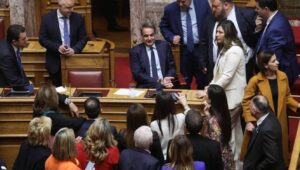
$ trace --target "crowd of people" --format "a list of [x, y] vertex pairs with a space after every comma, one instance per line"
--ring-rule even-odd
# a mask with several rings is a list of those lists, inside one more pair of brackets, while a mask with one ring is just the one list
[[[28, 126], [28, 139], [21, 144], [20, 150], [13, 166], [13, 170], [26, 169], [45, 169], [54, 170], [77, 169], [96, 170], [112, 169], [131, 170], [135, 169], [192, 170], [234, 170], [273, 169], [284, 170], [289, 164], [287, 107], [295, 112], [299, 112], [300, 104], [291, 97], [290, 88], [299, 75], [293, 34], [287, 18], [278, 9], [277, 0], [256, 0], [255, 10], [236, 7], [231, 0], [188, 0], [177, 0], [165, 6], [163, 15], [159, 24], [160, 31], [166, 41], [155, 39], [157, 25], [147, 18], [141, 26], [143, 42], [130, 50], [130, 65], [133, 77], [139, 88], [157, 88], [154, 111], [150, 123], [147, 118], [147, 113], [143, 105], [136, 103], [127, 108], [126, 128], [119, 131], [101, 116], [101, 105], [98, 98], [90, 97], [84, 103], [86, 118], [78, 116], [78, 107], [65, 96], [57, 93], [55, 87], [62, 86], [60, 60], [60, 55], [70, 56], [81, 52], [87, 41], [83, 17], [73, 11], [75, 0], [58, 0], [59, 8], [43, 16], [40, 29], [39, 43], [46, 48], [46, 67], [53, 85], [49, 84], [41, 85], [35, 97], [33, 108], [33, 117]], [[0, 87], [10, 87], [16, 91], [33, 91], [34, 86], [27, 78], [22, 65], [20, 49], [26, 47], [28, 38], [24, 27], [20, 25], [10, 25], [7, 31], [7, 39], [0, 42]], [[197, 108], [190, 108], [184, 94], [171, 94], [161, 89], [178, 88], [175, 64], [170, 45], [180, 46], [180, 71], [188, 89], [195, 77], [198, 90], [196, 97], [206, 100]], [[59, 112], [59, 104], [68, 105], [74, 117], [67, 117]], [[174, 98], [182, 105], [184, 111], [180, 114], [176, 110]], [[245, 120], [245, 131], [241, 128]]]

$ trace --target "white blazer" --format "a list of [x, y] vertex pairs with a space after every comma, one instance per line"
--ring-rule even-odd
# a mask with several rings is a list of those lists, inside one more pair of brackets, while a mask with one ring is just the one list
[[213, 79], [210, 84], [216, 84], [224, 88], [226, 95], [229, 109], [233, 109], [234, 108], [239, 104], [241, 103], [244, 95], [244, 90], [246, 86], [246, 81], [245, 60], [245, 56], [243, 51], [242, 48], [236, 45], [234, 45], [226, 51], [223, 55], [219, 55], [215, 64], [214, 69], [214, 74]]

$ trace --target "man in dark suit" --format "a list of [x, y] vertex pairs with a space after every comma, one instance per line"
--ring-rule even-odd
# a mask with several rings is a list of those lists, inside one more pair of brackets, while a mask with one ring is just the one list
[[164, 10], [164, 14], [161, 19], [160, 26], [160, 30], [165, 39], [171, 43], [175, 45], [180, 45], [180, 70], [189, 88], [191, 84], [193, 76], [196, 78], [197, 84], [197, 89], [203, 89], [208, 83], [206, 75], [207, 71], [207, 66], [206, 59], [201, 57], [200, 54], [199, 41], [203, 35], [203, 31], [204, 19], [211, 14], [210, 7], [207, 0], [176, 0], [178, 1], [167, 5]]
[[283, 157], [281, 140], [282, 137], [280, 124], [278, 120], [274, 114], [270, 112], [270, 111], [267, 99], [263, 96], [258, 95], [251, 100], [250, 107], [252, 114], [257, 120], [257, 127], [252, 129], [252, 135], [249, 142], [248, 146], [248, 150], [245, 157], [244, 161], [244, 165], [243, 169], [246, 170], [262, 169], [269, 170], [285, 170], [284, 162]]
[[153, 136], [151, 128], [147, 126], [140, 126], [134, 133], [134, 137], [135, 147], [137, 148], [131, 149], [126, 149], [122, 151], [119, 162], [119, 169], [122, 170], [141, 170], [145, 169], [150, 170], [160, 170], [161, 164], [160, 166], [160, 161], [153, 157], [150, 153], [149, 148], [153, 140]]
[[223, 170], [223, 164], [222, 160], [220, 144], [216, 141], [207, 138], [202, 136], [199, 134], [202, 130], [203, 124], [203, 119], [198, 111], [192, 109], [188, 111], [188, 112], [185, 119], [186, 127], [186, 128], [188, 132], [187, 136], [190, 140], [193, 146], [193, 157], [194, 161], [203, 161], [205, 162], [205, 166], [207, 170]]
[[60, 55], [71, 56], [75, 53], [80, 53], [84, 47], [87, 41], [87, 35], [85, 29], [85, 23], [83, 17], [79, 14], [73, 12], [74, 0], [58, 0], [59, 8], [56, 10], [48, 13], [43, 16], [40, 28], [39, 39], [40, 44], [47, 49], [46, 54], [46, 68], [48, 71], [53, 84], [56, 86], [62, 86], [61, 74], [61, 70]]
[[[102, 112], [102, 110], [100, 102], [98, 98], [94, 97], [89, 97], [89, 98], [85, 100], [84, 105], [84, 110], [87, 116], [87, 118], [83, 123], [79, 129], [78, 129], [76, 133], [76, 137], [80, 136], [80, 137], [84, 138], [86, 135], [87, 130], [88, 130], [91, 125], [99, 116]], [[116, 127], [111, 125], [111, 131], [115, 139], [117, 138], [117, 132]]]
[[[34, 88], [33, 84], [29, 82], [24, 71], [23, 66], [21, 60], [21, 55], [20, 51], [28, 45], [28, 39], [26, 35], [26, 31], [24, 27], [20, 25], [10, 25], [7, 31], [7, 39], [0, 41], [0, 79], [0, 87], [12, 87], [16, 91], [26, 91], [33, 92]], [[64, 95], [59, 95], [59, 100], [60, 104], [64, 104], [68, 105], [72, 114], [78, 115], [78, 109], [76, 105]]]
[[132, 74], [134, 79], [137, 83], [137, 87], [144, 88], [154, 88], [159, 89], [162, 85], [164, 89], [165, 88], [172, 88], [173, 86], [172, 79], [174, 79], [176, 71], [175, 70], [175, 64], [170, 46], [167, 42], [159, 40], [155, 40], [155, 36], [156, 30], [155, 25], [151, 21], [147, 20], [142, 25], [141, 32], [143, 39], [143, 43], [140, 44], [134, 47], [130, 50], [130, 65]]
[[7, 31], [7, 39], [5, 40], [0, 41], [0, 77], [0, 87], [11, 87], [15, 90], [20, 91], [33, 91], [33, 85], [27, 80], [26, 75], [23, 69], [23, 66], [21, 60], [21, 52], [20, 54], [21, 49], [22, 49], [28, 45], [28, 39], [24, 27], [20, 25], [10, 25]]
[[256, 14], [254, 10], [235, 6], [232, 0], [212, 0], [212, 11], [213, 15], [206, 18], [204, 29], [204, 35], [200, 41], [201, 49], [201, 54], [203, 58], [207, 58], [209, 80], [211, 80], [213, 76], [213, 68], [217, 58], [218, 51], [218, 47], [215, 41], [216, 28], [219, 23], [224, 19], [231, 20], [234, 24], [238, 32], [238, 37], [241, 41], [243, 45], [245, 51], [246, 71], [246, 76], [248, 81], [253, 75], [254, 67], [254, 61], [255, 61], [253, 57], [254, 51], [258, 37], [255, 33], [255, 24]]
[[286, 73], [288, 77], [290, 86], [292, 85], [294, 81], [298, 78], [299, 68], [297, 62], [296, 55], [296, 51], [294, 38], [292, 30], [287, 18], [278, 10], [277, 4], [277, 0], [256, 0], [256, 11], [262, 19], [257, 21], [259, 21], [258, 28], [262, 28], [265, 22], [265, 25], [260, 38], [257, 44], [256, 49], [256, 54], [263, 50], [269, 50], [274, 51], [279, 62], [279, 69]]

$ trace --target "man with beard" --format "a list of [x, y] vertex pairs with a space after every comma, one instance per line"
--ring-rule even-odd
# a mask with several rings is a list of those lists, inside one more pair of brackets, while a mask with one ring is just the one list
[[220, 21], [225, 19], [230, 20], [233, 22], [238, 32], [238, 37], [241, 41], [245, 52], [246, 70], [246, 74], [247, 82], [251, 78], [253, 74], [254, 62], [253, 54], [256, 44], [259, 35], [255, 35], [255, 29], [256, 25], [255, 22], [256, 18], [256, 14], [254, 10], [245, 8], [238, 7], [233, 4], [232, 0], [212, 0], [212, 11], [213, 15], [208, 17], [205, 22], [204, 32], [204, 36], [200, 40], [201, 50], [201, 54], [202, 58], [207, 58], [208, 68], [208, 74], [210, 81], [213, 77], [212, 73], [213, 68], [218, 56], [218, 45], [215, 40], [216, 28]]
[[137, 87], [144, 88], [154, 88], [158, 89], [165, 88], [172, 88], [173, 86], [172, 79], [174, 79], [176, 71], [175, 70], [175, 64], [170, 46], [167, 42], [159, 40], [155, 40], [155, 36], [156, 30], [155, 25], [151, 21], [147, 20], [142, 25], [141, 32], [143, 39], [143, 43], [140, 44], [134, 47], [130, 50], [130, 62], [131, 70], [133, 77], [137, 84]]

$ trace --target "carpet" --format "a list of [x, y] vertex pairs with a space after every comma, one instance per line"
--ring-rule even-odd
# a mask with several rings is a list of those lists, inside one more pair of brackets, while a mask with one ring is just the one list
[[116, 87], [121, 88], [128, 88], [129, 83], [132, 81], [132, 76], [129, 64], [129, 57], [115, 57], [115, 79]]

